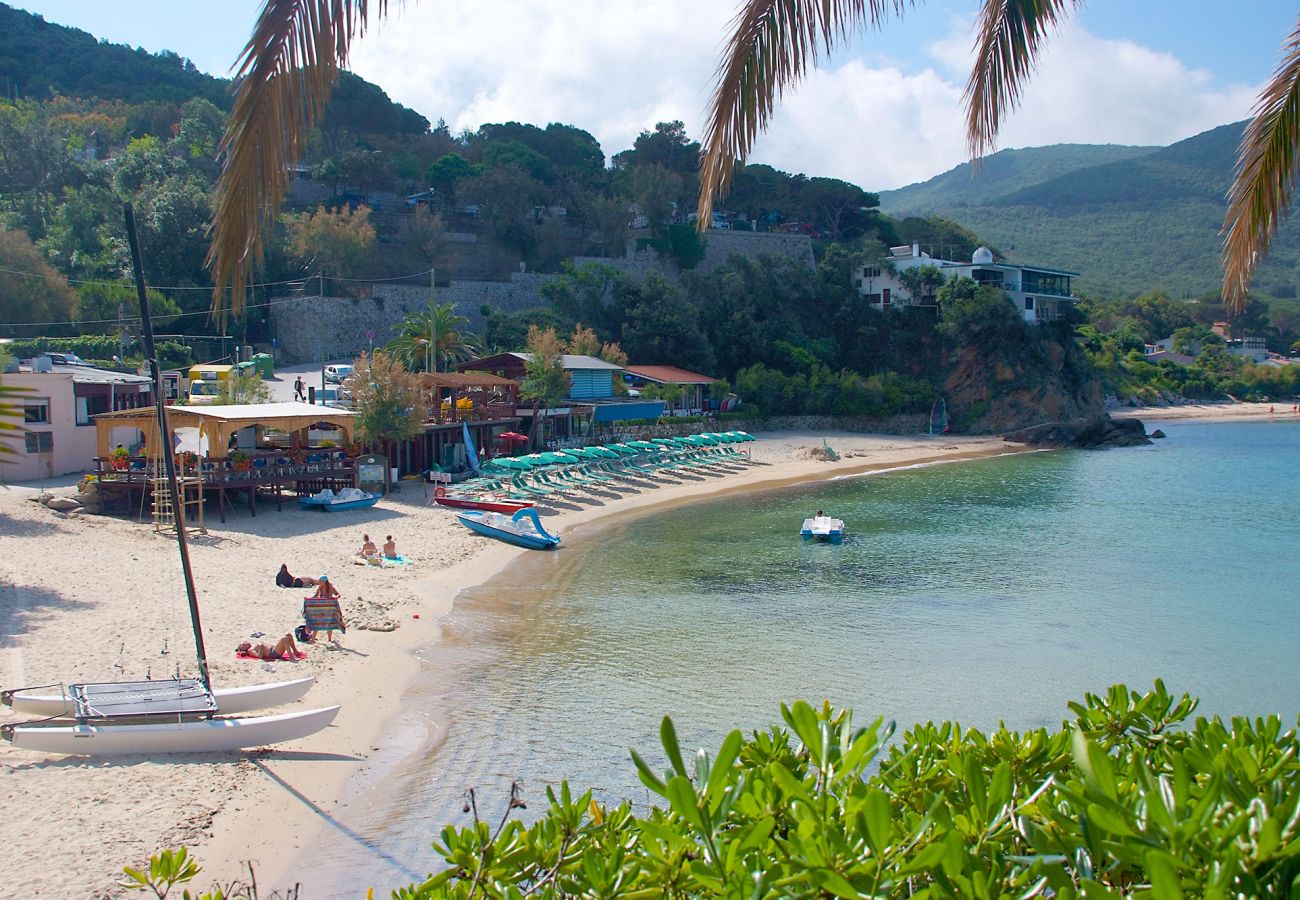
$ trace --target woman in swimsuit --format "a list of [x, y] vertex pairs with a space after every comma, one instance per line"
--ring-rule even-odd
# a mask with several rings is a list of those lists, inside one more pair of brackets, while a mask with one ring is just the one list
[[392, 536], [388, 535], [382, 549], [383, 556], [388, 559], [397, 559], [398, 555], [396, 550], [395, 543]]
[[282, 660], [294, 660], [299, 656], [300, 652], [291, 634], [286, 634], [273, 646], [261, 642], [255, 643], [244, 641], [237, 646], [237, 652], [265, 660], [275, 661]]

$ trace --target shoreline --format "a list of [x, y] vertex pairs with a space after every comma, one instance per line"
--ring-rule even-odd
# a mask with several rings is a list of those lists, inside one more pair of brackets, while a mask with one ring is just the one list
[[[911, 467], [1043, 451], [1038, 448], [1004, 442], [1000, 436], [888, 436], [841, 432], [812, 434], [800, 432], [756, 433], [756, 459], [778, 445], [774, 459], [750, 465], [739, 472], [660, 486], [600, 504], [564, 510], [546, 518], [546, 527], [556, 526], [565, 533], [586, 531], [597, 525], [617, 525], [678, 505], [743, 493], [763, 491]], [[250, 817], [238, 814], [214, 822], [214, 837], [192, 853], [209, 872], [229, 878], [232, 872], [245, 871], [249, 857], [258, 857], [259, 882], [282, 886], [310, 871], [302, 865], [302, 855], [319, 829], [344, 827], [321, 807], [342, 812], [352, 803], [367, 804], [366, 787], [396, 769], [415, 747], [403, 751], [383, 746], [395, 729], [413, 727], [403, 714], [411, 711], [402, 702], [417, 682], [421, 667], [415, 655], [423, 651], [435, 652], [441, 628], [411, 630], [394, 649], [404, 657], [400, 686], [370, 705], [364, 745], [383, 757], [373, 768], [365, 762], [354, 771], [337, 769], [313, 780], [313, 805], [296, 802], [276, 813], [274, 829], [254, 828]], [[465, 592], [484, 588], [531, 551], [496, 543], [462, 565], [424, 579], [423, 585], [448, 592], [428, 616], [445, 616]], [[788, 457], [790, 445], [820, 446], [824, 437], [845, 455], [834, 463]], [[259, 809], [284, 791], [269, 778], [253, 798], [252, 809]], [[344, 710], [361, 705], [364, 697], [343, 698]], [[348, 726], [342, 711], [336, 726]], [[377, 891], [393, 887], [375, 885]]]
[[[527, 551], [471, 536], [446, 509], [431, 507], [417, 483], [406, 482], [368, 518], [326, 517], [292, 509], [236, 518], [192, 542], [214, 675], [224, 685], [316, 674], [319, 681], [299, 707], [342, 703], [335, 727], [283, 749], [188, 758], [96, 760], [41, 756], [0, 746], [0, 799], [29, 808], [27, 819], [0, 824], [0, 837], [14, 850], [13, 890], [94, 897], [113, 895], [122, 865], [138, 865], [159, 849], [185, 844], [204, 870], [194, 886], [248, 876], [245, 861], [252, 859], [261, 885], [310, 884], [312, 870], [299, 859], [320, 829], [332, 828], [365, 843], [348, 825], [349, 804], [369, 802], [364, 789], [437, 736], [437, 725], [404, 702], [422, 670], [421, 654], [437, 651], [443, 618], [463, 591], [482, 586], [504, 572]], [[168, 618], [158, 608], [175, 593], [175, 545], [131, 520], [58, 515], [26, 501], [37, 489], [21, 486], [0, 492], [0, 531], [15, 551], [0, 566], [0, 673], [5, 686], [62, 681], [169, 676], [171, 647], [182, 661], [189, 661], [188, 623], [172, 620], [161, 645], [145, 635]], [[766, 464], [561, 507], [545, 520], [567, 532], [621, 522], [678, 504], [918, 465], [1040, 451], [993, 437], [872, 435], [859, 433], [768, 432], [749, 448]], [[298, 594], [275, 589], [270, 579], [281, 560], [303, 575], [327, 571], [343, 590], [350, 623], [367, 622], [377, 630], [348, 629], [342, 654], [311, 647], [308, 662], [263, 667], [226, 658], [228, 646], [258, 625], [275, 634], [296, 621]], [[417, 562], [411, 571], [345, 565], [365, 530], [396, 533], [399, 547]], [[1225, 406], [1158, 408], [1154, 420], [1267, 418], [1268, 403]], [[844, 456], [834, 464], [799, 458], [799, 451], [820, 446], [824, 437]], [[121, 595], [159, 600], [122, 610]], [[1143, 418], [1144, 409], [1112, 413]], [[46, 565], [24, 566], [23, 559], [46, 560]]]

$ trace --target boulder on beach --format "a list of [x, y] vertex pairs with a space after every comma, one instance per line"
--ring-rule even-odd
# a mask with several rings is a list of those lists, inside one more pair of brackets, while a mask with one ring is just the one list
[[1009, 442], [1052, 448], [1070, 447], [1088, 449], [1100, 449], [1151, 444], [1142, 421], [1134, 418], [1113, 418], [1108, 415], [1065, 422], [1044, 423], [1004, 434], [1003, 439]]

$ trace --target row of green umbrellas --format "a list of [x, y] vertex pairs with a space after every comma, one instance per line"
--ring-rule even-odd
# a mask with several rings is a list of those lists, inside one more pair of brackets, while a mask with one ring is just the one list
[[503, 469], [524, 471], [541, 466], [578, 463], [583, 460], [610, 459], [647, 452], [658, 452], [663, 450], [690, 447], [715, 446], [724, 443], [735, 443], [755, 440], [752, 436], [744, 432], [704, 433], [674, 438], [658, 438], [647, 441], [634, 440], [610, 445], [567, 449], [563, 451], [547, 451], [522, 456], [497, 458], [490, 461], [492, 465]]

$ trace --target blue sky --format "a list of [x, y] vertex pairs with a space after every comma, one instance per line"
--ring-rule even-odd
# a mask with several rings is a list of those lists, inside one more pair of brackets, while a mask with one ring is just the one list
[[[457, 130], [490, 121], [564, 122], [591, 130], [610, 154], [629, 146], [636, 133], [664, 119], [683, 119], [694, 137], [702, 132], [713, 69], [735, 4], [710, 0], [640, 0], [636, 3], [572, 0], [559, 4], [517, 0], [455, 5], [445, 0], [408, 0], [391, 4], [390, 19], [356, 47], [353, 69], [432, 120], [443, 118]], [[1021, 108], [1004, 128], [1001, 146], [1030, 146], [1066, 142], [1166, 144], [1247, 115], [1256, 92], [1277, 64], [1281, 42], [1296, 25], [1296, 6], [1277, 0], [1255, 0], [1234, 4], [1196, 0], [1090, 0], [1052, 42]], [[871, 189], [886, 189], [929, 177], [965, 160], [959, 99], [967, 67], [975, 0], [929, 0], [880, 32], [863, 35], [839, 50], [785, 100], [751, 158], [789, 170], [846, 178]], [[113, 41], [179, 53], [212, 74], [226, 74], [247, 39], [261, 3], [249, 0], [203, 3], [150, 0], [17, 0], [15, 5]]]

